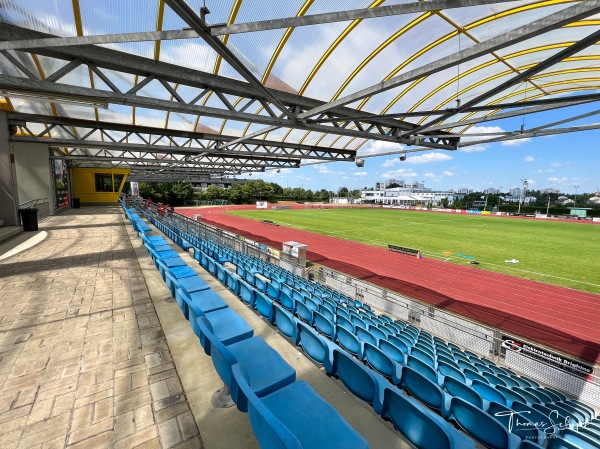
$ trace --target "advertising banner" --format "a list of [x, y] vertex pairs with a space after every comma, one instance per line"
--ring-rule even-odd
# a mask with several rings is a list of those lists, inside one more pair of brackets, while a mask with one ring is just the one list
[[585, 378], [593, 374], [593, 367], [585, 364], [562, 356], [545, 349], [540, 348], [521, 341], [517, 340], [512, 337], [502, 335], [502, 348], [506, 350], [518, 352], [526, 356], [552, 366], [565, 372]]
[[55, 207], [57, 210], [65, 207], [70, 206], [69, 183], [68, 168], [65, 160], [53, 160], [53, 181], [54, 185]]
[[256, 201], [256, 208], [259, 209], [267, 209], [268, 207], [268, 202], [266, 201]]

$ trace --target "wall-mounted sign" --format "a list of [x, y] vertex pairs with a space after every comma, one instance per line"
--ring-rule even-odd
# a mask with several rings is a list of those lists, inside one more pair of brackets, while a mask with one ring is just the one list
[[508, 351], [512, 351], [521, 353], [526, 356], [552, 366], [563, 371], [585, 378], [593, 374], [593, 367], [565, 357], [547, 350], [529, 344], [515, 339], [509, 336], [502, 336], [502, 348]]
[[256, 201], [256, 208], [259, 209], [267, 209], [268, 207], [268, 202], [266, 201]]

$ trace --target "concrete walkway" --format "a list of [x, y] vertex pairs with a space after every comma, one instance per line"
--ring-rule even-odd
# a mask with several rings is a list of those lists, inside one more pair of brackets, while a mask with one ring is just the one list
[[[139, 238], [124, 219], [119, 206], [72, 210], [43, 222], [38, 233], [25, 233], [0, 246], [0, 427], [0, 448], [101, 448], [158, 448], [259, 449], [247, 416], [235, 408], [213, 409], [209, 398], [222, 384], [209, 357], [204, 354], [197, 339], [176, 303], [168, 299], [170, 294]], [[298, 378], [308, 381], [320, 395], [337, 409], [352, 426], [368, 440], [372, 449], [400, 449], [410, 447], [390, 425], [375, 414], [370, 406], [357, 399], [338, 381], [328, 377], [301, 352], [205, 271], [187, 254], [177, 248], [183, 259], [251, 326], [296, 369]]]
[[184, 394], [135, 253], [118, 207], [101, 207], [72, 210], [41, 223], [38, 232], [24, 233], [0, 245], [0, 445], [3, 449], [22, 448], [93, 448], [108, 447], [121, 448], [202, 447], [197, 428]]

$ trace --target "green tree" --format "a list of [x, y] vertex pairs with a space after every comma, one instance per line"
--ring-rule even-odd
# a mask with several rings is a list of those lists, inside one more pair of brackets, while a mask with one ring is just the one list
[[191, 183], [186, 181], [187, 182], [182, 182], [172, 183], [172, 185], [169, 194], [170, 204], [175, 205], [181, 205], [185, 204], [185, 201], [194, 199], [194, 189]]
[[282, 195], [283, 193], [283, 189], [279, 184], [272, 182], [270, 184], [273, 190], [273, 194], [276, 195]]
[[229, 200], [234, 204], [242, 204], [244, 199], [242, 186], [239, 184], [233, 184], [228, 188]]
[[206, 190], [205, 194], [208, 200], [212, 201], [218, 199], [226, 199], [226, 194], [224, 193], [224, 189], [216, 186], [215, 186], [210, 185]]

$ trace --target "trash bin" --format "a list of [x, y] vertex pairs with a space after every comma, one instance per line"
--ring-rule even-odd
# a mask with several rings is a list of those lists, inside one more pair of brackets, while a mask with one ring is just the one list
[[26, 208], [24, 209], [19, 209], [19, 213], [21, 217], [21, 221], [24, 229], [24, 231], [38, 231], [38, 221], [37, 216], [38, 208]]
[[78, 198], [73, 198], [72, 201], [72, 207], [75, 208], [80, 208], [80, 199]]

